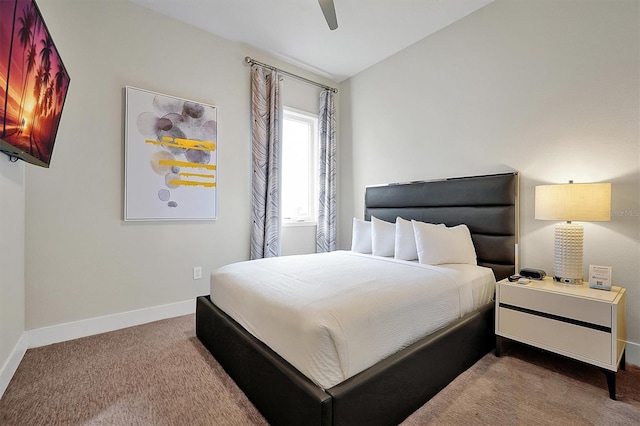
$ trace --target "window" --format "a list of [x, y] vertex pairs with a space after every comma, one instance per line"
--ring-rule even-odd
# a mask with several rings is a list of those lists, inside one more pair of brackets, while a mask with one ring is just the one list
[[283, 224], [287, 225], [300, 224], [315, 224], [317, 215], [316, 210], [317, 201], [316, 176], [317, 137], [318, 119], [317, 115], [312, 114], [290, 108], [284, 106], [283, 119], [282, 164], [282, 182], [281, 195]]

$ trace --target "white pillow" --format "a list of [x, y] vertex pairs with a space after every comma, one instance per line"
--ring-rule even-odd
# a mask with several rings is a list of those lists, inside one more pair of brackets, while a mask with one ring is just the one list
[[393, 257], [395, 250], [395, 244], [396, 224], [384, 221], [373, 216], [371, 217], [372, 247], [372, 254], [378, 256]]
[[[395, 258], [401, 260], [408, 260], [406, 261], [418, 260], [418, 254], [414, 229], [412, 221], [406, 220], [400, 217], [396, 217], [396, 224], [395, 249]], [[445, 224], [438, 224], [437, 227], [445, 227]]]
[[468, 227], [465, 225], [460, 225], [449, 228], [427, 223], [412, 221], [414, 229], [419, 262], [425, 264], [436, 265], [448, 263], [457, 263], [477, 265], [477, 259], [475, 250]]
[[361, 220], [354, 217], [353, 219], [352, 234], [352, 240], [351, 251], [366, 254], [372, 254], [372, 241], [371, 222]]
[[411, 221], [403, 219], [397, 216], [396, 221], [395, 246], [395, 251], [394, 256], [396, 259], [409, 261], [418, 259], [418, 256], [413, 226]]

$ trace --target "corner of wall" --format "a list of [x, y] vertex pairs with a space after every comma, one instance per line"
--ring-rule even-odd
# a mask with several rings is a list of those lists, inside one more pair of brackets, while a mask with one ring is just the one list
[[2, 397], [8, 386], [20, 363], [26, 352], [28, 345], [27, 333], [23, 333], [4, 364], [0, 370], [0, 398]]
[[0, 205], [0, 269], [2, 284], [0, 288], [0, 350], [0, 396], [4, 393], [26, 351], [27, 345], [27, 340], [25, 332], [25, 283], [24, 274], [25, 256], [24, 252], [25, 242], [25, 166], [22, 162], [12, 163], [6, 155], [0, 153], [0, 197], [2, 201]]

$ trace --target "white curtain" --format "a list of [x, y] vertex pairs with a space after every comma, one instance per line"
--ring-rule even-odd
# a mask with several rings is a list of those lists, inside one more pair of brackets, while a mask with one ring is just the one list
[[281, 83], [278, 72], [254, 65], [251, 72], [252, 80], [251, 87], [252, 145], [252, 213], [251, 246], [251, 259], [280, 256], [280, 169], [279, 164], [281, 147], [282, 119]]
[[336, 236], [337, 232], [336, 215], [336, 120], [335, 115], [334, 92], [328, 89], [322, 91], [320, 95], [319, 122], [319, 205], [316, 240], [316, 252], [328, 252], [336, 249]]

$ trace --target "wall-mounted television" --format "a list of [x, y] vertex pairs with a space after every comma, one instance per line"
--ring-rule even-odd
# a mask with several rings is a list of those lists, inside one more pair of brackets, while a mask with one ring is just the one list
[[44, 21], [40, 11], [34, 0], [0, 0], [0, 150], [8, 155], [12, 159], [19, 159], [44, 167], [49, 167], [60, 120], [69, 85], [70, 78]]

